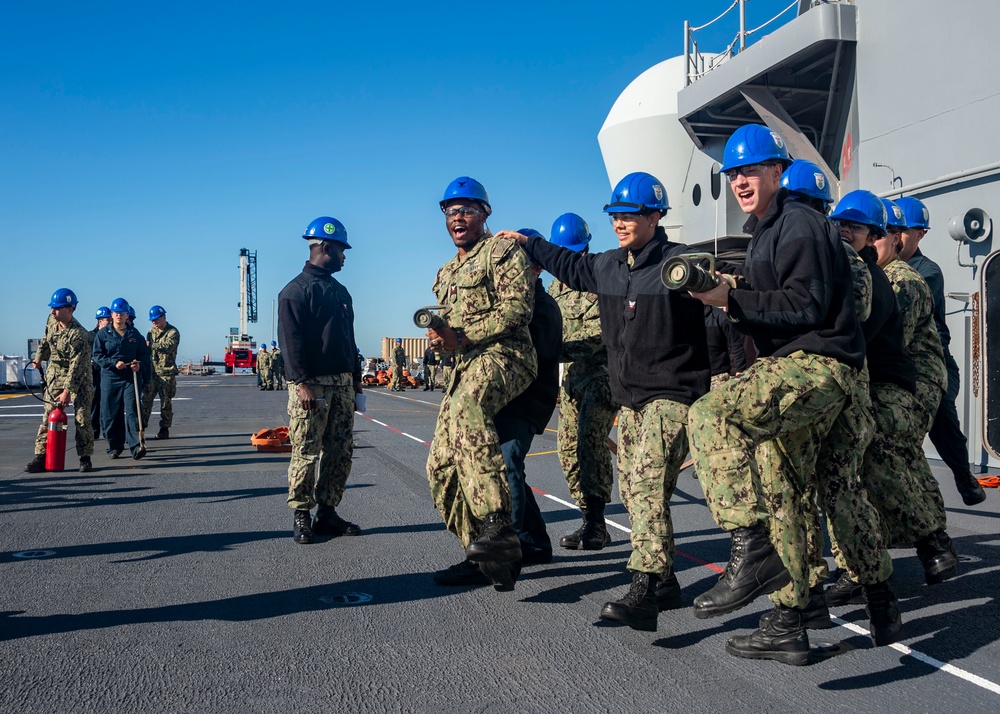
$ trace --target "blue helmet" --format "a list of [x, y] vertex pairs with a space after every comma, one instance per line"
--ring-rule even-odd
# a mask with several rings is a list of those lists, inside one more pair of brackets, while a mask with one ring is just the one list
[[444, 211], [447, 202], [458, 199], [468, 199], [477, 201], [483, 204], [486, 215], [491, 215], [492, 211], [487, 191], [483, 185], [471, 177], [463, 176], [452, 181], [445, 190], [444, 195], [439, 204]]
[[260, 345], [260, 349], [266, 350], [267, 345], [265, 344], [267, 343], [261, 343]]
[[129, 304], [128, 311], [129, 317], [133, 319], [133, 321], [136, 317], [136, 313], [134, 307], [130, 306]]
[[807, 160], [797, 159], [791, 163], [781, 176], [780, 185], [792, 193], [821, 201], [826, 204], [833, 203], [833, 198], [827, 177], [819, 166]]
[[55, 308], [70, 306], [74, 307], [78, 304], [78, 300], [74, 292], [68, 288], [59, 288], [52, 295], [48, 307]]
[[277, 345], [276, 341], [272, 340], [270, 344], [272, 348], [277, 346]]
[[153, 321], [166, 314], [165, 309], [161, 306], [155, 305], [150, 308], [149, 313], [149, 320]]
[[913, 197], [902, 197], [895, 202], [902, 210], [907, 228], [916, 228], [926, 230], [930, 230], [929, 219], [929, 212], [925, 205], [920, 200]]
[[662, 215], [669, 209], [667, 193], [661, 182], [650, 174], [643, 172], [633, 172], [620, 180], [613, 190], [611, 200], [603, 209], [605, 213], [639, 213], [647, 210], [652, 211], [659, 211]]
[[106, 306], [102, 306], [97, 309], [95, 316], [95, 319], [111, 319], [111, 310]]
[[786, 166], [791, 163], [788, 152], [780, 135], [764, 126], [755, 124], [748, 124], [737, 129], [726, 142], [723, 164], [718, 171], [723, 172], [744, 166], [771, 161], [778, 162]]
[[545, 237], [538, 231], [534, 229], [530, 228], [521, 228], [517, 232], [528, 237], [537, 237], [545, 240]]
[[342, 244], [347, 248], [351, 248], [348, 242], [348, 238], [346, 229], [340, 221], [332, 217], [326, 216], [321, 216], [312, 221], [307, 227], [302, 237], [306, 239], [326, 240], [335, 241]]
[[579, 215], [572, 213], [565, 213], [557, 218], [553, 224], [551, 232], [551, 242], [575, 252], [581, 252], [586, 249], [592, 237], [587, 224]]
[[895, 202], [889, 199], [880, 198], [886, 210], [887, 219], [886, 223], [887, 227], [892, 227], [901, 230], [907, 228], [906, 221], [902, 208]]
[[872, 193], [866, 190], [855, 190], [842, 197], [830, 217], [833, 220], [844, 220], [864, 224], [880, 235], [884, 235], [886, 231], [886, 210], [880, 199]]
[[129, 303], [123, 298], [119, 297], [114, 299], [111, 304], [110, 309], [111, 313], [129, 313], [130, 309]]
[[400, 344], [402, 343], [402, 339], [400, 338], [396, 338], [396, 343]]

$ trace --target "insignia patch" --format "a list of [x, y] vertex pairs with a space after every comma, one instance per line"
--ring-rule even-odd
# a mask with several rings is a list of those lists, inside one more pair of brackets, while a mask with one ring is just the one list
[[657, 201], [662, 201], [664, 192], [662, 186], [657, 184], [653, 184], [652, 188]]
[[818, 189], [822, 190], [825, 186], [826, 181], [824, 173], [815, 173], [814, 176], [815, 180], [815, 184]]
[[924, 223], [929, 222], [929, 212], [927, 208], [923, 206], [922, 211], [923, 221], [926, 222]]
[[333, 235], [336, 231], [336, 226], [332, 223], [326, 223], [323, 227], [324, 232], [328, 235]]
[[897, 205], [893, 205], [892, 208], [894, 216], [896, 220], [900, 220], [904, 217], [902, 211]]
[[774, 140], [777, 147], [779, 148], [783, 148], [784, 144], [781, 138], [777, 133], [772, 131], [771, 135]]
[[628, 305], [630, 309], [634, 309], [636, 306], [636, 301], [628, 301]]

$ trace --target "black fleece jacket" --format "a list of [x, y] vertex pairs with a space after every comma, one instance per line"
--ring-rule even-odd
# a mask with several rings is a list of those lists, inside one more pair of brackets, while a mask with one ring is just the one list
[[884, 272], [877, 264], [877, 254], [873, 247], [864, 247], [860, 253], [867, 266], [872, 278], [872, 303], [869, 318], [861, 325], [866, 341], [866, 350], [870, 383], [894, 383], [912, 393], [916, 390], [916, 367], [912, 360], [903, 350], [903, 322], [891, 284]]
[[752, 215], [743, 227], [752, 237], [741, 273], [751, 288], [729, 290], [728, 311], [740, 330], [752, 337], [760, 356], [784, 357], [798, 351], [831, 357], [856, 369], [864, 365], [865, 344], [855, 311], [851, 273], [847, 256], [836, 230], [826, 217], [803, 203], [789, 200], [787, 189], [781, 189], [762, 219]]
[[536, 262], [570, 288], [597, 294], [600, 306], [602, 338], [608, 350], [609, 383], [612, 396], [617, 404], [636, 410], [655, 400], [666, 399], [689, 405], [709, 390], [710, 372], [703, 305], [685, 292], [669, 291], [660, 281], [660, 265], [665, 258], [693, 250], [688, 246], [669, 242], [661, 228], [657, 235], [634, 255], [633, 267], [628, 266], [628, 249], [622, 248], [595, 254], [576, 253], [536, 237], [529, 238], [526, 249]]
[[282, 352], [286, 379], [293, 383], [307, 382], [316, 377], [351, 372], [357, 382], [361, 377], [353, 326], [354, 318], [352, 298], [346, 288], [332, 277], [332, 273], [307, 262], [301, 272], [280, 291], [278, 301], [278, 331]]

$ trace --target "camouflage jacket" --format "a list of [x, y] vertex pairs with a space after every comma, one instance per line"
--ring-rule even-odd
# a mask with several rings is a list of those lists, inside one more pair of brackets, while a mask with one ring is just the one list
[[269, 367], [276, 372], [283, 374], [283, 358], [280, 349], [276, 347], [271, 350], [270, 355]]
[[392, 363], [394, 366], [407, 367], [407, 360], [405, 350], [401, 347], [395, 347], [392, 353]]
[[47, 322], [44, 336], [35, 355], [35, 360], [49, 361], [45, 377], [47, 388], [53, 394], [68, 390], [72, 395], [93, 386], [91, 340], [90, 334], [74, 317], [66, 327], [59, 329], [59, 323], [53, 318]]
[[167, 322], [163, 330], [158, 330], [154, 327], [148, 332], [146, 338], [151, 352], [152, 364], [154, 372], [158, 377], [172, 377], [177, 375], [179, 371], [176, 365], [176, 361], [180, 338], [179, 331]]
[[462, 350], [466, 358], [488, 351], [504, 353], [506, 357], [527, 363], [532, 374], [536, 374], [536, 354], [527, 328], [533, 313], [533, 280], [527, 256], [514, 241], [496, 238], [488, 231], [464, 257], [458, 255], [440, 269], [432, 288], [439, 304], [449, 308], [444, 316], [450, 327], [463, 329], [471, 344]]
[[859, 324], [863, 323], [869, 318], [872, 308], [872, 278], [866, 263], [850, 245], [843, 243], [850, 264], [856, 312]]
[[561, 361], [571, 363], [566, 378], [574, 379], [594, 376], [607, 370], [607, 350], [602, 340], [598, 299], [597, 294], [573, 290], [557, 279], [553, 279], [547, 292], [556, 300], [562, 315], [562, 327], [563, 347]]
[[258, 351], [256, 359], [256, 364], [258, 372], [268, 370], [270, 367], [271, 357], [271, 353], [262, 349]]
[[883, 268], [893, 287], [903, 324], [903, 351], [915, 362], [917, 381], [940, 387], [943, 392], [947, 384], [947, 376], [942, 345], [933, 316], [933, 299], [929, 286], [916, 270], [901, 260], [895, 259]]

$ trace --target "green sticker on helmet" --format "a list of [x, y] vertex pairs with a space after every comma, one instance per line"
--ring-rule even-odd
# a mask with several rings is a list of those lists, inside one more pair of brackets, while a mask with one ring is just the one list
[[324, 232], [329, 235], [335, 234], [336, 230], [336, 226], [332, 223], [326, 223], [323, 227]]

